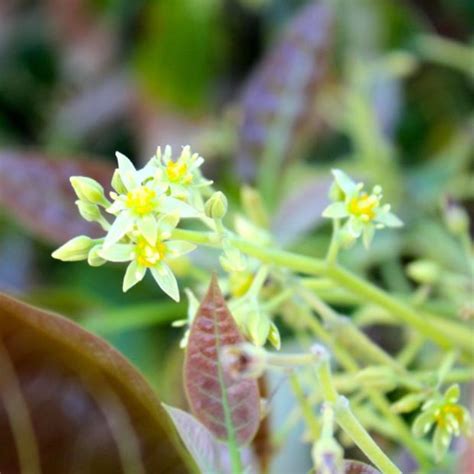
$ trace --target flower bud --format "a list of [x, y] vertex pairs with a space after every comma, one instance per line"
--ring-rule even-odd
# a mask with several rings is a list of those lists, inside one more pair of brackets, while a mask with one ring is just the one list
[[220, 354], [221, 362], [224, 370], [229, 372], [234, 379], [249, 378], [259, 378], [263, 373], [266, 367], [266, 352], [261, 348], [245, 342], [237, 345], [231, 345], [225, 346], [221, 349]]
[[408, 413], [413, 411], [418, 408], [420, 404], [424, 401], [426, 397], [426, 393], [411, 393], [401, 398], [395, 403], [391, 405], [391, 411], [398, 414], [403, 413]]
[[344, 472], [343, 465], [343, 459], [344, 453], [341, 447], [332, 436], [330, 437], [326, 436], [315, 442], [312, 449], [311, 454], [316, 474], [338, 474]]
[[97, 222], [101, 220], [102, 216], [99, 209], [97, 205], [92, 203], [80, 200], [77, 200], [76, 203], [80, 214], [86, 221], [91, 222]]
[[64, 261], [78, 261], [87, 259], [90, 250], [95, 244], [94, 240], [86, 236], [78, 236], [65, 243], [65, 244], [58, 249], [52, 253], [52, 257]]
[[433, 284], [438, 280], [441, 275], [441, 269], [437, 263], [429, 260], [418, 260], [411, 263], [407, 266], [407, 272], [408, 276], [414, 280], [419, 283], [426, 284]]
[[205, 204], [204, 209], [207, 216], [213, 219], [222, 219], [226, 215], [228, 206], [227, 199], [223, 193], [218, 191], [211, 196]]
[[76, 176], [70, 178], [71, 184], [80, 200], [93, 204], [97, 204], [106, 207], [110, 205], [110, 204], [105, 197], [103, 187], [96, 181], [92, 179], [87, 177]]
[[468, 232], [469, 226], [469, 217], [465, 209], [458, 204], [453, 202], [447, 201], [444, 207], [444, 218], [447, 226], [450, 231], [455, 235], [461, 235]]
[[106, 263], [106, 260], [99, 255], [99, 251], [102, 249], [102, 244], [98, 244], [100, 245], [95, 245], [89, 252], [87, 259], [88, 260], [88, 264], [93, 267], [97, 267], [102, 265]]

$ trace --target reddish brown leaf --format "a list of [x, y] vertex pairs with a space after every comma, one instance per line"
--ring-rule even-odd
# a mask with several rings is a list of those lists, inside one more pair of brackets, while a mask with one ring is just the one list
[[344, 474], [380, 474], [380, 472], [372, 466], [358, 461], [348, 460], [344, 462]]
[[84, 221], [79, 214], [74, 202], [76, 198], [69, 181], [70, 176], [79, 175], [93, 177], [108, 189], [113, 171], [112, 166], [104, 162], [87, 160], [69, 159], [54, 160], [39, 154], [10, 151], [0, 151], [0, 208], [4, 208], [15, 220], [36, 236], [54, 244], [60, 244], [75, 236], [83, 234], [93, 237], [99, 236], [101, 231], [98, 225]]
[[234, 379], [221, 365], [219, 355], [223, 346], [241, 343], [244, 339], [227, 307], [214, 275], [207, 294], [201, 304], [191, 328], [185, 359], [184, 370], [184, 383], [190, 406], [194, 414], [218, 439], [228, 440], [231, 435], [230, 430], [225, 418], [224, 404], [226, 399], [232, 415], [232, 423], [236, 440], [240, 444], [246, 444], [254, 437], [259, 425], [260, 413], [259, 396], [257, 382], [253, 379]]
[[169, 473], [184, 474], [196, 471], [194, 463], [182, 446], [171, 421], [148, 385], [138, 372], [116, 351], [105, 342], [66, 319], [40, 310], [0, 294], [0, 472], [7, 474], [44, 472], [49, 474], [80, 473], [114, 474], [124, 472], [143, 474]]

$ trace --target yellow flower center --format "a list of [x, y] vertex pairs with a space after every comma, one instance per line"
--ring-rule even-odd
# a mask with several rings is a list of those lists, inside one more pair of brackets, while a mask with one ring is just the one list
[[168, 178], [171, 182], [183, 182], [189, 184], [192, 180], [192, 175], [188, 172], [188, 168], [185, 162], [179, 161], [175, 162], [169, 161], [166, 166], [166, 174]]
[[447, 404], [442, 407], [436, 417], [436, 422], [441, 428], [445, 428], [447, 424], [447, 416], [452, 414], [461, 426], [463, 419], [463, 412], [460, 406], [453, 404]]
[[365, 193], [357, 197], [352, 198], [349, 203], [348, 208], [349, 212], [362, 220], [366, 222], [370, 221], [375, 218], [375, 210], [379, 205], [379, 199], [374, 195], [367, 195]]
[[137, 263], [141, 266], [148, 267], [152, 267], [156, 265], [159, 261], [164, 259], [166, 252], [166, 246], [163, 242], [159, 242], [154, 246], [149, 244], [144, 238], [140, 238], [137, 242], [135, 249], [136, 259]]
[[142, 215], [148, 214], [152, 212], [155, 208], [155, 204], [156, 192], [153, 190], [145, 186], [141, 186], [129, 192], [128, 193], [126, 199], [126, 206], [130, 209], [137, 214]]

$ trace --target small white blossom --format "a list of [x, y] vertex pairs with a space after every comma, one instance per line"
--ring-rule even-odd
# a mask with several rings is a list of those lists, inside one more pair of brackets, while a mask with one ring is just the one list
[[189, 146], [183, 147], [181, 154], [175, 159], [172, 158], [172, 150], [170, 146], [166, 146], [164, 152], [158, 147], [155, 161], [158, 168], [158, 175], [161, 182], [166, 183], [171, 195], [179, 199], [185, 200], [190, 203], [195, 203], [196, 199], [201, 197], [201, 191], [198, 189], [209, 186], [213, 183], [203, 177], [200, 170], [201, 165], [204, 163], [204, 159], [197, 153], [192, 153]]
[[111, 226], [105, 239], [104, 245], [105, 249], [118, 242], [128, 233], [136, 229], [147, 241], [151, 245], [155, 245], [157, 236], [158, 215], [163, 214], [176, 213], [183, 218], [197, 216], [197, 211], [189, 205], [177, 199], [170, 196], [166, 193], [166, 185], [157, 180], [156, 171], [150, 163], [140, 170], [136, 170], [134, 166], [128, 158], [117, 152], [118, 166], [118, 175], [126, 193], [121, 194], [111, 193], [114, 203], [107, 208], [107, 212], [116, 216], [115, 220]]
[[403, 225], [402, 221], [394, 214], [390, 210], [390, 204], [382, 205], [382, 188], [379, 186], [375, 186], [370, 194], [365, 191], [362, 183], [356, 184], [350, 177], [340, 170], [333, 170], [333, 174], [335, 179], [336, 191], [331, 193], [336, 199], [336, 202], [331, 203], [323, 212], [323, 217], [334, 219], [347, 219], [340, 231], [341, 240], [351, 243], [362, 235], [365, 248], [369, 247], [376, 229], [381, 229], [385, 227], [399, 227]]
[[[86, 220], [98, 222], [107, 234], [101, 239], [93, 240], [85, 236], [78, 237], [67, 243], [53, 253], [53, 257], [66, 261], [87, 260], [91, 266], [99, 266], [107, 262], [129, 262], [123, 282], [123, 290], [126, 291], [144, 278], [148, 269], [162, 290], [174, 299], [179, 301], [179, 292], [176, 279], [168, 263], [173, 259], [183, 256], [195, 249], [195, 245], [185, 241], [171, 239], [172, 233], [182, 218], [205, 219], [204, 210], [204, 200], [200, 190], [211, 183], [202, 178], [199, 168], [204, 160], [185, 146], [177, 161], [171, 160], [171, 148], [167, 147], [163, 157], [160, 150], [157, 157], [153, 157], [143, 168], [137, 169], [127, 157], [120, 153], [116, 153], [118, 167], [113, 174], [111, 182], [113, 190], [110, 194], [112, 202], [105, 198], [103, 186], [88, 177], [72, 177], [71, 182], [79, 199], [77, 203], [81, 216]], [[108, 221], [100, 208], [105, 208], [105, 212], [114, 219], [112, 223]]]
[[173, 299], [179, 302], [179, 292], [176, 278], [165, 261], [185, 255], [195, 249], [195, 245], [188, 242], [175, 240], [168, 240], [171, 228], [177, 224], [178, 218], [164, 215], [157, 222], [156, 237], [153, 244], [138, 232], [131, 234], [129, 243], [116, 243], [105, 247], [99, 252], [99, 256], [108, 261], [115, 262], [130, 262], [126, 271], [123, 283], [123, 291], [126, 291], [144, 278], [148, 269], [161, 289]]

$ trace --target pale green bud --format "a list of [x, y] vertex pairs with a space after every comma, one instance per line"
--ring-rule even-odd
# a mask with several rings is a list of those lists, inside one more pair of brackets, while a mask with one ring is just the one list
[[455, 235], [462, 235], [468, 232], [469, 226], [469, 217], [467, 213], [464, 208], [455, 203], [447, 203], [444, 210], [444, 216], [446, 224], [449, 230]]
[[87, 259], [90, 250], [95, 244], [94, 240], [86, 236], [78, 236], [65, 243], [65, 244], [52, 253], [52, 257], [64, 261], [78, 261]]
[[89, 252], [87, 260], [88, 260], [88, 264], [91, 266], [96, 267], [100, 266], [106, 263], [106, 260], [99, 255], [99, 251], [102, 250], [102, 244], [98, 244], [100, 245], [95, 245]]
[[426, 393], [411, 393], [401, 398], [395, 403], [391, 405], [391, 411], [398, 414], [401, 413], [408, 413], [413, 411], [419, 407], [422, 402], [426, 399]]
[[418, 260], [411, 263], [407, 266], [407, 272], [408, 276], [414, 280], [419, 283], [426, 284], [433, 284], [438, 280], [441, 275], [441, 269], [437, 263], [429, 260]]
[[93, 204], [97, 204], [106, 207], [110, 205], [110, 204], [105, 197], [103, 187], [96, 181], [92, 179], [87, 177], [76, 176], [70, 178], [71, 184], [80, 200]]
[[204, 206], [205, 214], [209, 217], [213, 219], [221, 219], [225, 216], [227, 212], [228, 204], [227, 199], [223, 193], [219, 191], [214, 193], [207, 201]]
[[118, 169], [116, 169], [113, 174], [111, 184], [117, 193], [122, 194], [126, 194], [127, 190], [120, 176], [120, 173]]
[[342, 448], [332, 436], [323, 436], [313, 444], [311, 454], [316, 473], [319, 474], [331, 474], [344, 472], [343, 465], [344, 452]]
[[102, 216], [99, 209], [97, 205], [86, 201], [78, 200], [76, 203], [80, 214], [86, 221], [91, 222], [97, 222], [101, 220]]

